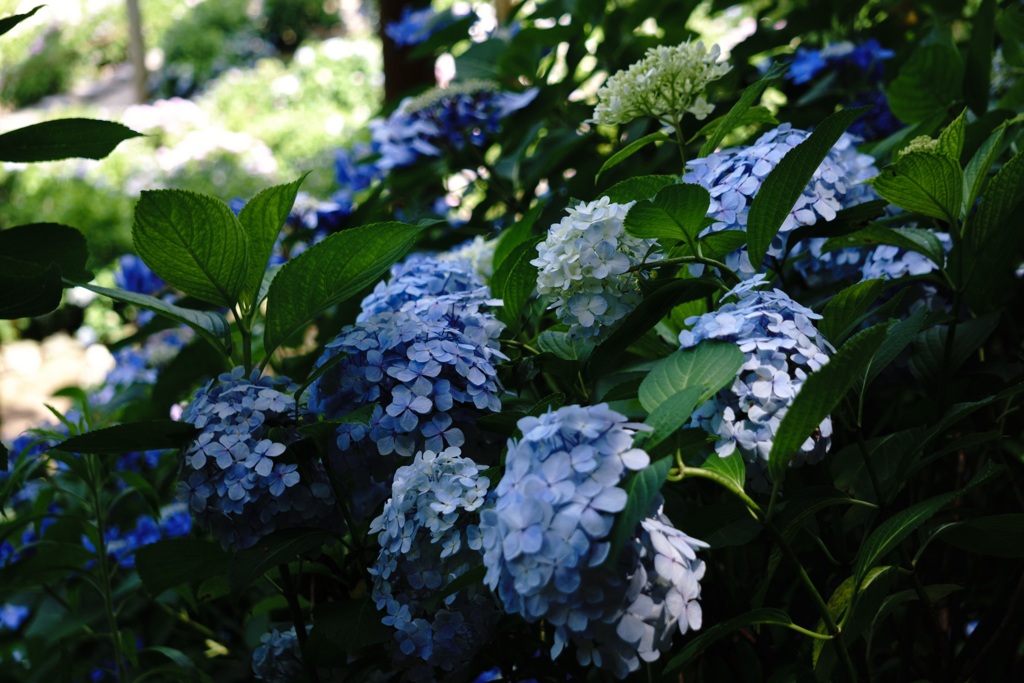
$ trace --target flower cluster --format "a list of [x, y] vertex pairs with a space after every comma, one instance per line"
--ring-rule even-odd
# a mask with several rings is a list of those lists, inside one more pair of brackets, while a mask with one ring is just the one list
[[497, 604], [480, 586], [468, 587], [447, 595], [435, 605], [429, 604], [449, 583], [479, 564], [480, 530], [471, 520], [486, 502], [489, 480], [481, 475], [481, 468], [470, 459], [462, 457], [459, 448], [450, 447], [441, 452], [425, 451], [416, 454], [412, 463], [397, 470], [392, 487], [392, 497], [386, 502], [382, 514], [371, 522], [370, 533], [376, 533], [381, 549], [371, 573], [374, 577], [372, 596], [385, 624], [394, 627], [399, 659], [416, 659], [449, 672], [460, 670], [489, 637], [498, 616]]
[[[270, 683], [292, 683], [304, 679], [306, 671], [296, 631], [294, 626], [286, 631], [280, 631], [275, 628], [261, 637], [261, 645], [254, 650], [252, 660], [252, 668], [255, 678]], [[306, 626], [308, 631], [312, 626]]]
[[676, 126], [686, 113], [691, 113], [701, 121], [715, 108], [706, 99], [707, 85], [728, 73], [732, 67], [727, 63], [718, 61], [721, 52], [717, 44], [708, 51], [702, 42], [692, 43], [687, 42], [674, 47], [660, 46], [649, 49], [644, 58], [610, 77], [597, 93], [598, 103], [595, 109], [593, 122], [606, 125], [623, 124], [645, 116], [652, 117], [670, 126]]
[[[145, 514], [138, 518], [133, 529], [123, 532], [116, 526], [109, 527], [104, 536], [105, 547], [108, 556], [122, 568], [133, 568], [135, 564], [135, 551], [139, 548], [156, 542], [164, 538], [176, 538], [188, 535], [192, 529], [192, 518], [187, 507], [181, 503], [169, 505], [162, 511], [159, 520]], [[96, 547], [88, 537], [83, 536], [82, 541], [84, 548], [95, 553]]]
[[[368, 511], [385, 498], [394, 466], [379, 458], [393, 453], [410, 458], [418, 450], [442, 451], [449, 446], [463, 447], [477, 415], [500, 410], [501, 389], [494, 363], [504, 358], [496, 342], [503, 326], [486, 308], [496, 303], [465, 260], [442, 261], [435, 258], [415, 256], [394, 268], [390, 282], [382, 283], [363, 301], [363, 313], [330, 343], [317, 363], [318, 368], [340, 356], [344, 356], [310, 386], [310, 410], [334, 420], [365, 406], [376, 404], [368, 424], [342, 424], [338, 430], [335, 464], [339, 471], [360, 479], [352, 492], [355, 506]], [[385, 495], [378, 500], [381, 485], [386, 486]]]
[[[729, 149], [687, 162], [688, 171], [682, 181], [701, 185], [711, 193], [711, 203], [708, 215], [717, 221], [704, 233], [726, 230], [745, 230], [750, 206], [765, 178], [791, 149], [805, 140], [810, 134], [784, 124], [762, 135], [753, 145]], [[874, 191], [863, 182], [877, 174], [873, 157], [856, 152], [852, 137], [844, 134], [819, 166], [770, 245], [767, 256], [778, 259], [784, 256], [788, 234], [799, 227], [833, 219], [838, 211], [875, 198]], [[820, 248], [825, 239], [818, 238], [809, 242], [812, 258], [803, 259], [802, 267], [804, 274], [811, 277], [821, 270], [829, 270], [834, 278], [837, 266], [855, 266], [859, 259], [859, 251], [852, 250], [822, 254]], [[760, 264], [751, 264], [746, 249], [740, 249], [728, 255], [725, 262], [743, 278], [748, 278], [758, 271]]]
[[[760, 476], [768, 460], [777, 428], [807, 376], [828, 362], [831, 347], [819, 334], [813, 322], [821, 317], [794, 301], [782, 291], [758, 291], [753, 288], [763, 283], [759, 276], [737, 286], [726, 296], [735, 296], [737, 301], [724, 304], [716, 311], [688, 319], [691, 329], [679, 333], [681, 348], [690, 348], [708, 339], [735, 343], [744, 354], [744, 362], [734, 382], [697, 408], [691, 418], [691, 423], [718, 437], [715, 447], [719, 456], [726, 457], [738, 449], [746, 461], [758, 467], [751, 475]], [[830, 447], [832, 430], [831, 419], [827, 416], [802, 445], [792, 463], [796, 465], [820, 460]]]
[[151, 385], [156, 383], [159, 372], [193, 337], [193, 331], [185, 326], [158, 332], [149, 336], [141, 346], [126, 347], [118, 350], [114, 353], [115, 366], [108, 373], [102, 387], [93, 394], [94, 403], [103, 405], [108, 404], [126, 389], [136, 384]]
[[416, 45], [426, 40], [434, 33], [448, 25], [453, 17], [450, 13], [439, 14], [431, 7], [417, 10], [409, 7], [404, 7], [399, 21], [389, 23], [385, 28], [385, 34], [401, 47]]
[[611, 203], [606, 196], [595, 202], [581, 203], [557, 224], [551, 226], [546, 239], [537, 245], [538, 257], [530, 262], [539, 270], [537, 287], [539, 294], [552, 298], [557, 317], [569, 326], [571, 335], [578, 337], [600, 337], [640, 303], [639, 274], [629, 270], [639, 264], [663, 258], [656, 240], [636, 238], [623, 231], [623, 221], [633, 202], [622, 204]]
[[223, 375], [198, 391], [181, 418], [201, 430], [197, 438], [184, 450], [179, 485], [179, 499], [188, 503], [199, 527], [212, 533], [226, 549], [246, 548], [276, 529], [292, 526], [309, 526], [328, 523], [335, 504], [326, 473], [318, 462], [303, 462], [302, 467], [286, 454], [289, 444], [296, 440], [296, 431], [301, 417], [287, 378], [260, 377], [258, 368], [247, 378], [242, 367]]
[[628, 423], [624, 417], [602, 404], [590, 407], [568, 406], [541, 416], [523, 418], [517, 423], [523, 438], [509, 443], [505, 472], [495, 491], [496, 504], [480, 513], [486, 584], [499, 595], [508, 612], [522, 615], [529, 623], [544, 619], [553, 627], [553, 658], [571, 641], [581, 664], [601, 666], [622, 677], [639, 668], [640, 660], [653, 661], [676, 628], [682, 631], [700, 626], [699, 583], [703, 567], [693, 552], [704, 545], [674, 529], [663, 517], [651, 517], [642, 524], [644, 531], [633, 539], [609, 569], [605, 567], [611, 547], [609, 536], [617, 514], [626, 507], [627, 495], [620, 482], [631, 472], [647, 467], [650, 456], [633, 445], [633, 436], [639, 425]]

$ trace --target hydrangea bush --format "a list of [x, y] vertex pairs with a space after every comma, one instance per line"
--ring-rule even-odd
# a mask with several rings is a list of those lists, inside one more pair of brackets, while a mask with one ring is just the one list
[[[103, 387], [63, 390], [76, 407], [0, 451], [0, 656], [4, 680], [445, 681], [532, 680], [998, 680], [1020, 678], [1021, 442], [1020, 294], [1021, 100], [1003, 83], [989, 90], [993, 54], [1020, 68], [1017, 5], [984, 2], [955, 21], [928, 8], [877, 13], [857, 2], [821, 8], [741, 7], [748, 40], [716, 26], [722, 47], [691, 34], [676, 4], [520, 3], [500, 29], [445, 45], [456, 64], [454, 81], [399, 103], [369, 127], [366, 145], [337, 153], [337, 189], [321, 197], [297, 179], [243, 200], [169, 188], [144, 192], [134, 211], [134, 258], [124, 258], [114, 288], [92, 279], [84, 240], [73, 228], [44, 222], [0, 230], [4, 315], [11, 318], [47, 313], [72, 284], [154, 317], [138, 319]], [[885, 100], [901, 131], [855, 132], [869, 110], [848, 105], [864, 92], [840, 83], [854, 67]], [[392, 32], [416, 42], [424, 15], [409, 14]], [[459, 28], [453, 23], [415, 48], [429, 53]], [[0, 134], [1, 159], [33, 147]]]

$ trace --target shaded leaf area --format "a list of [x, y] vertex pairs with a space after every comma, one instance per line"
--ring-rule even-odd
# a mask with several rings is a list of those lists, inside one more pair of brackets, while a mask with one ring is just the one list
[[5, 294], [0, 300], [0, 320], [43, 315], [56, 309], [60, 303], [65, 279], [70, 282], [89, 281], [93, 275], [85, 266], [90, 255], [84, 236], [75, 228], [52, 223], [40, 223], [18, 226], [0, 231], [0, 290]]
[[119, 123], [81, 118], [68, 118], [34, 124], [0, 135], [0, 161], [13, 162], [38, 162], [59, 160], [76, 157], [98, 160], [107, 156], [123, 141], [143, 135]]
[[162, 540], [139, 548], [135, 554], [136, 566], [143, 584], [150, 595], [157, 596], [169, 589], [185, 584], [198, 583], [217, 575], [226, 574], [231, 565], [231, 557], [217, 545], [207, 540], [196, 538], [176, 538]]
[[166, 419], [127, 423], [85, 433], [60, 442], [56, 447], [69, 452], [105, 454], [118, 454], [131, 452], [175, 448], [181, 448], [196, 436], [200, 430], [188, 423]]

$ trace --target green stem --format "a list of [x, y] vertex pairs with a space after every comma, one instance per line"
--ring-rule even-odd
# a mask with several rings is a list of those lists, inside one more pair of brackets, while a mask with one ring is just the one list
[[282, 562], [279, 567], [283, 590], [295, 627], [298, 642], [303, 653], [303, 659], [306, 667], [308, 678], [311, 683], [319, 683], [319, 678], [315, 665], [306, 657], [305, 648], [307, 637], [305, 622], [298, 599], [298, 593], [287, 564]]
[[677, 143], [680, 152], [682, 173], [685, 174], [686, 170], [686, 163], [685, 142], [681, 126], [681, 117], [672, 122], [676, 133]]

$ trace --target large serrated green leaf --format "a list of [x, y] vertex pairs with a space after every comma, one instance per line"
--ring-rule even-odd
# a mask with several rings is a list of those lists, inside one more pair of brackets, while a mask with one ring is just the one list
[[844, 109], [831, 115], [819, 124], [809, 137], [788, 152], [764, 180], [751, 205], [748, 216], [747, 228], [750, 259], [755, 268], [759, 268], [772, 241], [815, 172], [842, 134], [867, 108], [862, 107]]
[[410, 249], [423, 227], [396, 222], [366, 225], [336, 233], [310, 248], [284, 266], [275, 278], [269, 290], [264, 343], [268, 357], [281, 345], [306, 326], [320, 313], [352, 296], [378, 279], [396, 261]]
[[230, 566], [230, 556], [217, 545], [199, 538], [164, 539], [142, 547], [136, 551], [136, 566], [143, 584], [149, 593], [155, 597], [170, 588], [187, 583], [196, 582], [218, 574], [225, 574]]
[[960, 215], [961, 219], [966, 218], [979, 195], [988, 173], [998, 156], [1001, 149], [1006, 130], [1005, 126], [999, 126], [985, 141], [978, 149], [968, 163], [964, 170], [963, 179], [964, 186], [963, 193], [963, 201]]
[[62, 278], [75, 282], [86, 282], [92, 279], [93, 275], [86, 267], [89, 256], [88, 246], [84, 236], [77, 228], [51, 223], [38, 223], [16, 226], [0, 231], [0, 254], [6, 257], [37, 264], [41, 266], [47, 266], [52, 262], [58, 264]]
[[1004, 471], [1003, 467], [988, 462], [965, 487], [959, 490], [936, 496], [901, 511], [892, 516], [875, 529], [864, 542], [857, 555], [854, 570], [855, 581], [859, 583], [875, 563], [891, 551], [917, 528], [949, 503]]
[[913, 342], [913, 354], [910, 360], [909, 369], [916, 378], [936, 382], [945, 381], [949, 374], [961, 366], [988, 338], [995, 330], [1000, 320], [1000, 312], [994, 312], [981, 317], [960, 322], [957, 326], [952, 349], [948, 351], [949, 333], [948, 326], [944, 325], [931, 327], [918, 335]]
[[653, 431], [641, 433], [636, 439], [638, 445], [649, 451], [666, 439], [683, 426], [689, 419], [702, 393], [700, 387], [689, 387], [677, 393], [661, 403], [650, 413], [645, 423]]
[[680, 350], [654, 364], [639, 388], [639, 400], [645, 409], [652, 412], [663, 402], [683, 390], [692, 387], [700, 387], [701, 393], [698, 406], [734, 380], [744, 360], [744, 355], [735, 344], [705, 341], [692, 348]]
[[140, 451], [181, 448], [196, 436], [198, 431], [192, 424], [166, 419], [122, 424], [81, 434], [70, 438], [60, 443], [55, 447], [68, 452], [106, 454], [117, 454]]
[[250, 308], [258, 303], [258, 297], [277, 238], [293, 206], [300, 186], [307, 174], [305, 174], [294, 182], [265, 189], [252, 198], [240, 211], [238, 219], [246, 233], [249, 251], [249, 256], [244, 284], [241, 291], [241, 301], [245, 307]]
[[609, 535], [611, 548], [603, 566], [611, 568], [616, 566], [618, 557], [626, 543], [635, 536], [636, 526], [654, 512], [653, 505], [659, 494], [673, 463], [673, 457], [665, 457], [651, 463], [644, 469], [633, 473], [623, 482], [622, 487], [627, 492], [627, 502], [625, 507], [616, 517]]
[[502, 300], [504, 305], [497, 311], [498, 317], [506, 323], [513, 332], [522, 327], [521, 313], [529, 298], [536, 292], [537, 268], [530, 262], [537, 257], [536, 245], [540, 238], [536, 237], [516, 246], [494, 273], [490, 281], [492, 295]]
[[871, 183], [875, 190], [883, 197], [901, 208], [945, 221], [954, 226], [960, 213], [963, 193], [963, 175], [960, 166], [944, 154], [928, 152], [910, 152], [900, 157], [895, 163], [885, 167]]
[[863, 321], [872, 303], [876, 301], [885, 289], [885, 281], [881, 279], [871, 279], [859, 282], [844, 289], [831, 298], [822, 311], [822, 319], [818, 325], [819, 332], [831, 343], [835, 346], [841, 345], [856, 326]]
[[663, 676], [673, 673], [694, 659], [714, 643], [745, 627], [762, 624], [771, 624], [785, 626], [792, 624], [792, 620], [787, 613], [779, 609], [771, 608], [759, 608], [717, 624], [706, 629], [687, 643], [678, 654], [669, 661], [663, 672]]
[[638, 176], [624, 180], [614, 185], [601, 195], [608, 197], [611, 202], [622, 204], [632, 201], [638, 201], [651, 198], [664, 188], [679, 182], [677, 177], [669, 175], [652, 175], [648, 176]]
[[226, 204], [218, 199], [201, 194], [179, 190], [145, 190], [136, 206], [133, 229], [133, 241], [138, 254], [154, 272], [168, 283], [189, 295], [210, 303], [228, 308], [234, 306], [245, 283], [248, 265], [248, 247], [246, 235], [236, 216]]
[[960, 53], [951, 42], [933, 42], [918, 46], [901, 68], [896, 78], [885, 90], [891, 110], [896, 117], [907, 123], [922, 121], [939, 112], [945, 112], [956, 99], [961, 90], [964, 67]]
[[630, 157], [648, 145], [657, 142], [661, 142], [671, 139], [667, 135], [661, 132], [656, 132], [645, 136], [630, 143], [607, 159], [595, 176], [595, 184], [602, 173], [616, 166]]
[[854, 383], [866, 370], [875, 352], [885, 337], [888, 323], [881, 323], [859, 333], [848, 340], [820, 370], [811, 373], [803, 383], [778, 427], [769, 456], [769, 470], [773, 479], [780, 481], [793, 457], [822, 421], [839, 403]]
[[320, 549], [331, 536], [330, 532], [321, 529], [299, 528], [292, 528], [276, 531], [262, 538], [253, 546], [238, 552], [231, 564], [229, 579], [232, 590], [236, 592], [240, 591], [271, 569], [287, 563], [304, 553]]
[[594, 349], [593, 343], [585, 338], [573, 339], [567, 332], [554, 330], [547, 330], [538, 335], [537, 346], [542, 352], [549, 353], [562, 360], [582, 362], [588, 358]]
[[[963, 285], [970, 286], [979, 274], [987, 275], [1001, 271], [1016, 252], [1016, 247], [1020, 242], [1019, 222], [1011, 218], [1024, 201], [1024, 151], [1018, 151], [988, 183], [981, 195], [977, 211], [967, 221], [964, 231], [964, 241], [965, 257]], [[984, 291], [988, 290], [987, 282], [982, 282], [980, 289]], [[1002, 282], [997, 277], [993, 282]]]
[[0, 135], [0, 161], [13, 162], [36, 162], [60, 160], [75, 157], [93, 159], [101, 159], [108, 155], [120, 142], [143, 135], [118, 123], [90, 119], [70, 118], [44, 122], [17, 129]]
[[663, 245], [676, 241], [686, 241], [695, 237], [704, 227], [704, 220], [710, 205], [710, 195], [706, 188], [693, 184], [674, 184], [661, 189], [651, 201], [638, 201], [628, 212], [623, 222], [623, 228], [630, 234], [639, 238], [661, 240]]
[[739, 126], [755, 102], [769, 85], [784, 75], [787, 69], [787, 65], [777, 62], [771, 65], [767, 72], [756, 82], [745, 89], [738, 100], [726, 115], [722, 117], [718, 125], [701, 148], [698, 156], [705, 157], [715, 151], [727, 134]]
[[154, 297], [123, 290], [108, 288], [86, 283], [78, 285], [88, 290], [120, 302], [136, 305], [190, 327], [226, 356], [230, 356], [232, 343], [230, 328], [226, 319], [221, 313], [214, 311], [202, 311], [176, 306]]

